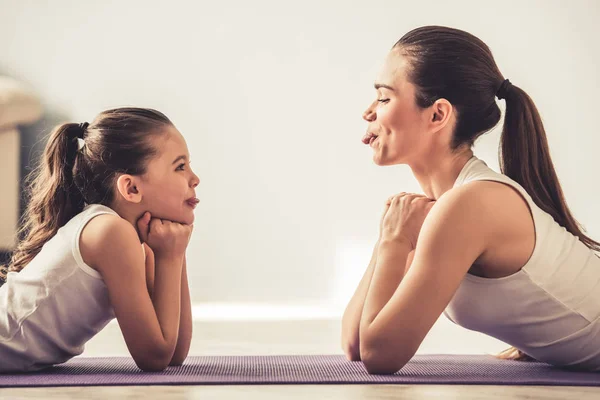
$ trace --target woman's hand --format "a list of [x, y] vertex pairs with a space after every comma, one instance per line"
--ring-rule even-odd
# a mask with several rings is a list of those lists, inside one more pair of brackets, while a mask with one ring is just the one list
[[425, 218], [434, 204], [434, 200], [430, 199], [423, 195], [406, 193], [403, 192], [388, 199], [381, 223], [381, 241], [404, 241], [410, 244], [411, 248], [415, 250], [418, 236]]
[[150, 247], [157, 257], [174, 258], [182, 257], [185, 253], [192, 231], [192, 226], [166, 220], [152, 218], [150, 212], [146, 212], [137, 222], [137, 225], [141, 240]]

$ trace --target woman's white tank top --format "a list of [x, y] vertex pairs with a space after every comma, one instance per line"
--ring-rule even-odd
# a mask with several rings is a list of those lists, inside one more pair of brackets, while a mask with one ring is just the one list
[[508, 177], [492, 170], [481, 160], [474, 156], [466, 164], [457, 178], [454, 187], [481, 180], [501, 182], [515, 188], [527, 202], [532, 213], [536, 237], [534, 250], [529, 260], [518, 272], [503, 278], [484, 278], [467, 273], [444, 313], [453, 322], [463, 327], [490, 335], [515, 347], [538, 360], [559, 366], [600, 370], [600, 258], [577, 238], [556, 222], [550, 215], [539, 208], [528, 194], [519, 184]]

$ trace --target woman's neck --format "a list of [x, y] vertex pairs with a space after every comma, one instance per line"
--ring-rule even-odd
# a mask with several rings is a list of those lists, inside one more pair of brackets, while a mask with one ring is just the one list
[[459, 174], [465, 165], [473, 156], [473, 151], [471, 149], [458, 153], [453, 153], [441, 155], [432, 155], [428, 157], [424, 157], [421, 162], [409, 164], [415, 177], [419, 183], [425, 195], [430, 198], [436, 200], [453, 187]]

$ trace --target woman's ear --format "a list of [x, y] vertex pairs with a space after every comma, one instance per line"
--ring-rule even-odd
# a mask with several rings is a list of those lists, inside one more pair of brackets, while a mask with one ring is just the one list
[[139, 184], [139, 180], [135, 177], [131, 175], [127, 174], [122, 174], [117, 180], [117, 188], [118, 192], [123, 199], [130, 202], [135, 203], [140, 203], [142, 199], [142, 195]]
[[435, 101], [435, 103], [431, 107], [431, 116], [430, 125], [433, 132], [437, 132], [443, 129], [449, 122], [454, 116], [454, 109], [451, 103], [445, 99], [442, 98]]

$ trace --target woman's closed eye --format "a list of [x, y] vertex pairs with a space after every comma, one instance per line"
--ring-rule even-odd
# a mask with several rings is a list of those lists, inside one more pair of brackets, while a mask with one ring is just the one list
[[382, 98], [384, 99], [378, 99], [376, 100], [380, 103], [386, 103], [391, 99], [387, 98]]

